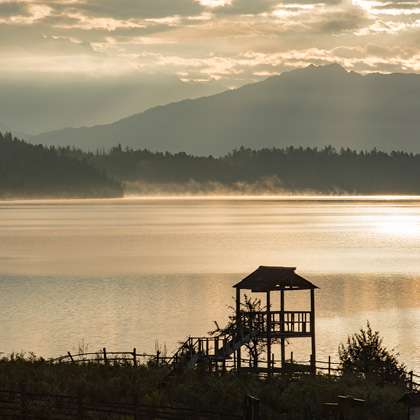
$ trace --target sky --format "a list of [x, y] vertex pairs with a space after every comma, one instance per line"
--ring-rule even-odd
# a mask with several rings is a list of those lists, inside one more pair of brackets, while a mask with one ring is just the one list
[[185, 98], [211, 94], [263, 79], [272, 75], [313, 64], [341, 63], [346, 69], [361, 72], [420, 72], [420, 1], [412, 0], [239, 0], [0, 0], [0, 124], [21, 132], [34, 133], [69, 126], [89, 125], [113, 121], [153, 106]]

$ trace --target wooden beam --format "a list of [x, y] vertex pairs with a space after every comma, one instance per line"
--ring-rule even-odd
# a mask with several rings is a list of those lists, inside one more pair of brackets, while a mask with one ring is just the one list
[[270, 295], [270, 291], [266, 291], [266, 301], [267, 321], [267, 367], [270, 373], [271, 369], [271, 306]]
[[311, 289], [310, 293], [311, 307], [311, 319], [310, 323], [311, 327], [311, 347], [312, 373], [316, 375], [316, 351], [315, 330], [315, 289]]
[[[242, 334], [241, 316], [241, 290], [240, 288], [236, 288], [236, 318], [237, 330], [237, 334], [240, 335]], [[241, 367], [241, 348], [239, 347], [236, 353], [236, 356], [237, 368], [238, 374]]]
[[[284, 291], [283, 288], [280, 292], [280, 332], [284, 335], [285, 330], [284, 325], [284, 316], [285, 306]], [[284, 372], [285, 368], [285, 339], [283, 335], [282, 334], [281, 340], [280, 338], [281, 355], [280, 353], [281, 359], [281, 367]]]

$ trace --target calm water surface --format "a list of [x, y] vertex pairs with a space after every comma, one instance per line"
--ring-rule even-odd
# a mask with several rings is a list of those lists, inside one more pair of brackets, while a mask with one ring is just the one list
[[[213, 321], [225, 322], [233, 294], [232, 285], [259, 265], [277, 265], [298, 266], [298, 272], [321, 287], [317, 294], [317, 337], [318, 359], [335, 356], [338, 344], [368, 321], [384, 335], [386, 344], [397, 349], [409, 367], [420, 371], [420, 200], [388, 200], [250, 199], [221, 199], [133, 199], [86, 201], [0, 202], [0, 352], [31, 351], [47, 356], [55, 356], [74, 350], [83, 342], [92, 351], [104, 346], [114, 350], [128, 350], [135, 346], [140, 351], [153, 352], [156, 345], [167, 346], [170, 353], [186, 335], [201, 335], [213, 328]], [[299, 291], [289, 302], [288, 307], [306, 309], [308, 295]], [[310, 345], [304, 340], [287, 347], [298, 356], [306, 359]]]

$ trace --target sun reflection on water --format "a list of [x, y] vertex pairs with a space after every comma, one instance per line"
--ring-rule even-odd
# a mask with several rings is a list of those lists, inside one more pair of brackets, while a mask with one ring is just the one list
[[419, 235], [420, 231], [420, 226], [418, 218], [410, 216], [396, 216], [389, 216], [380, 218], [376, 223], [376, 230], [381, 233], [391, 235], [399, 236], [404, 237], [411, 236], [415, 236]]

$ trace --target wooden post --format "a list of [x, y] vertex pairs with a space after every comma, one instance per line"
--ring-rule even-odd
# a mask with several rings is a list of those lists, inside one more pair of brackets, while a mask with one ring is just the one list
[[311, 355], [313, 364], [312, 365], [311, 364], [312, 374], [316, 375], [316, 352], [315, 331], [315, 290], [311, 288], [310, 292], [311, 308]]
[[[219, 338], [216, 337], [215, 340], [215, 354], [217, 354], [219, 349]], [[216, 358], [215, 365], [215, 372], [218, 373], [218, 370], [219, 364]]]
[[247, 420], [258, 420], [260, 419], [259, 412], [259, 399], [250, 395], [247, 395], [245, 399], [244, 408], [244, 419]]
[[138, 399], [138, 393], [136, 392], [134, 396], [134, 402], [133, 400], [134, 410], [134, 420], [141, 420], [140, 413], [139, 414]]
[[291, 360], [290, 358], [291, 364], [293, 364], [293, 355], [294, 355], [292, 351], [291, 354]]
[[83, 393], [81, 389], [78, 390], [77, 399], [77, 417], [80, 419], [84, 419], [84, 415], [83, 398]]
[[133, 351], [133, 363], [134, 367], [137, 367], [137, 357], [136, 348], [134, 348]]
[[[240, 340], [242, 335], [241, 311], [240, 301], [241, 299], [241, 289], [237, 288], [236, 289], [236, 313], [237, 335], [237, 339]], [[241, 366], [241, 350], [240, 345], [236, 353], [237, 361], [237, 372], [239, 373]]]
[[156, 364], [158, 368], [160, 361], [160, 350], [157, 350], [156, 355]]
[[330, 378], [331, 374], [331, 356], [329, 356], [328, 359], [328, 375]]
[[284, 374], [285, 371], [285, 364], [286, 366], [285, 359], [286, 357], [285, 352], [285, 336], [284, 338], [285, 330], [284, 316], [285, 306], [285, 302], [284, 289], [280, 290], [280, 324], [281, 340], [280, 338], [281, 350], [280, 354], [281, 356], [281, 367], [283, 371]]
[[70, 358], [72, 363], [74, 363], [74, 361], [73, 357], [70, 352], [70, 351], [67, 352], [69, 357]]
[[410, 371], [409, 374], [409, 387], [410, 391], [413, 391], [414, 388], [413, 383], [413, 371]]
[[313, 354], [311, 354], [310, 357], [310, 367], [311, 373], [312, 375], [316, 375], [316, 360]]
[[106, 349], [104, 346], [103, 350], [103, 354], [104, 362], [107, 366], [108, 363]]
[[21, 414], [21, 418], [22, 420], [26, 420], [28, 417], [28, 408], [26, 390], [26, 384], [23, 382], [21, 382], [20, 385], [20, 400]]
[[269, 373], [269, 375], [272, 371], [271, 366], [271, 308], [270, 295], [270, 291], [266, 291], [266, 314], [267, 320], [266, 318], [267, 339], [267, 366]]

